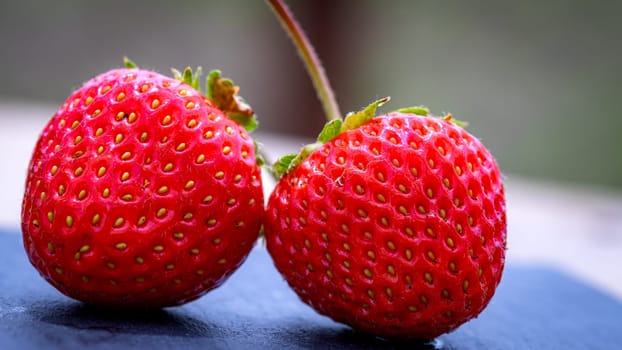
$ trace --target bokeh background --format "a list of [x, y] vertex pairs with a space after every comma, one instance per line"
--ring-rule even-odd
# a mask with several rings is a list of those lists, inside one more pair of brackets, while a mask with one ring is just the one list
[[[436, 113], [452, 112], [456, 118], [470, 122], [469, 128], [490, 148], [506, 174], [570, 184], [586, 184], [622, 189], [622, 118], [618, 109], [622, 96], [622, 1], [538, 0], [512, 1], [467, 1], [291, 0], [287, 1], [307, 31], [325, 65], [343, 112], [360, 108], [375, 99], [389, 95], [393, 98], [381, 111], [423, 103]], [[242, 87], [242, 93], [260, 115], [262, 131], [313, 139], [323, 124], [322, 111], [309, 80], [289, 40], [264, 2], [247, 0], [211, 1], [119, 0], [97, 1], [75, 0], [0, 0], [0, 106], [19, 103], [59, 106], [69, 93], [94, 75], [120, 65], [125, 54], [144, 67], [168, 73], [170, 67], [198, 66], [220, 69]], [[0, 125], [12, 122], [6, 116]]]

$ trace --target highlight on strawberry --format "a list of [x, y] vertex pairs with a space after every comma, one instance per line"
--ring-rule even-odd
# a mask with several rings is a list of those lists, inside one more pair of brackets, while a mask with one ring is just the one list
[[141, 69], [126, 58], [126, 68], [112, 70], [95, 77], [71, 94], [45, 126], [34, 148], [27, 176], [21, 216], [24, 247], [32, 264], [47, 281], [67, 296], [89, 303], [119, 307], [164, 307], [186, 303], [221, 285], [244, 260], [253, 246], [260, 230], [264, 208], [260, 169], [253, 141], [249, 134], [257, 125], [253, 110], [237, 95], [238, 87], [215, 71], [210, 72], [204, 92], [200, 86], [200, 68], [193, 72], [189, 67], [181, 73], [174, 70], [175, 79]]
[[378, 100], [362, 110], [342, 118], [317, 56], [291, 13], [281, 0], [268, 0], [297, 46], [322, 100], [328, 121], [315, 143], [304, 147], [300, 153], [284, 156], [274, 164], [273, 171], [280, 179], [269, 199], [264, 226], [267, 248], [278, 270], [300, 299], [322, 314], [361, 331], [385, 338], [429, 340], [453, 330], [481, 313], [490, 301], [502, 277], [506, 246], [506, 211], [502, 176], [495, 160], [483, 144], [450, 115], [435, 117], [424, 107], [412, 107], [377, 116], [376, 111], [388, 98]]

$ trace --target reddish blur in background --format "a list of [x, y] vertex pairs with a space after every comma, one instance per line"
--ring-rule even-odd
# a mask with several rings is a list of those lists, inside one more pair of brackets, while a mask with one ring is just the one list
[[[410, 105], [425, 104], [437, 113], [452, 112], [456, 118], [470, 122], [469, 130], [482, 139], [498, 160], [505, 173], [569, 183], [583, 183], [622, 188], [622, 119], [618, 113], [622, 87], [622, 26], [620, 1], [441, 1], [311, 1], [289, 0], [290, 7], [296, 13], [322, 58], [343, 112], [360, 108], [375, 99], [389, 95], [393, 100], [380, 110], [384, 112]], [[321, 107], [291, 43], [264, 1], [181, 1], [145, 0], [123, 1], [39, 0], [5, 1], [0, 1], [0, 65], [2, 69], [0, 104], [16, 103], [60, 105], [66, 96], [83, 82], [107, 69], [120, 66], [125, 54], [144, 67], [168, 73], [170, 67], [201, 66], [205, 69], [219, 68], [242, 87], [242, 93], [259, 113], [262, 131], [313, 138], [324, 124]], [[5, 116], [0, 124], [11, 123]]]

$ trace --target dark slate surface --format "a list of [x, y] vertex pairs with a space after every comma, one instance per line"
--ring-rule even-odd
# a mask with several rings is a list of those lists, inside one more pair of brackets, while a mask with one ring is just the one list
[[0, 349], [110, 349], [133, 348], [158, 349], [304, 349], [308, 348], [331, 349], [433, 349], [618, 349], [622, 348], [622, 304], [598, 291], [556, 271], [541, 267], [509, 266], [496, 296], [480, 317], [464, 325], [454, 332], [440, 337], [432, 344], [393, 343], [358, 333], [317, 314], [297, 299], [278, 275], [263, 247], [257, 247], [243, 266], [220, 288], [209, 293], [199, 300], [181, 307], [145, 312], [121, 312], [94, 308], [64, 297], [45, 282], [28, 262], [21, 244], [21, 235], [0, 231]]

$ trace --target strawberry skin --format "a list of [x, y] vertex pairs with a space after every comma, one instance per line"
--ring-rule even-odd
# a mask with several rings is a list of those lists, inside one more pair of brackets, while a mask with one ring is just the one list
[[93, 78], [69, 97], [45, 127], [35, 147], [29, 167], [22, 207], [22, 227], [24, 246], [30, 261], [45, 279], [64, 294], [87, 303], [135, 307], [160, 307], [177, 305], [193, 300], [221, 284], [244, 260], [257, 238], [263, 213], [263, 198], [260, 170], [256, 162], [253, 142], [244, 128], [230, 119], [209, 100], [188, 84], [149, 71], [137, 69], [116, 69]]
[[494, 159], [479, 141], [461, 128], [446, 120], [407, 113], [393, 113], [374, 118], [357, 128], [343, 132], [319, 148], [283, 177], [270, 197], [266, 213], [265, 234], [268, 249], [277, 268], [300, 298], [319, 312], [361, 331], [388, 338], [432, 339], [457, 327], [480, 313], [490, 301], [502, 276], [506, 244], [506, 221], [504, 191], [501, 174]]

